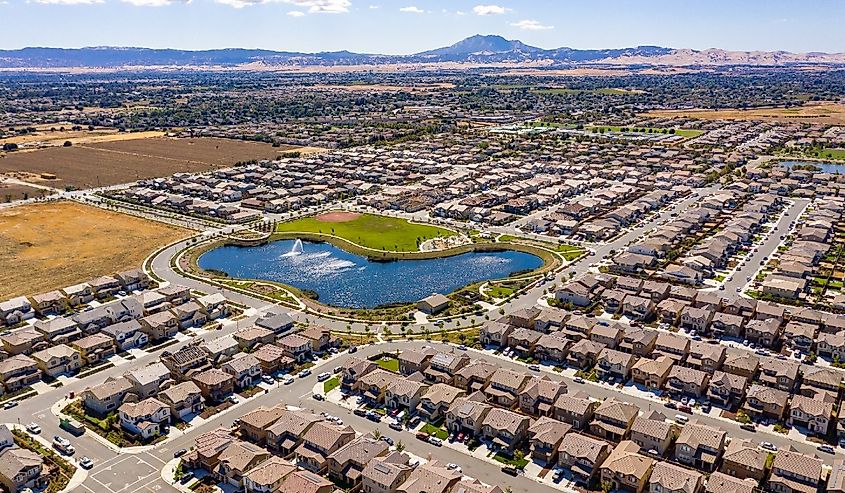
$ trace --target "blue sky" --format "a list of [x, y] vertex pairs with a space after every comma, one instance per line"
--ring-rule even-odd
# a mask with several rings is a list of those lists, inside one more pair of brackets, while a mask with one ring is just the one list
[[598, 0], [487, 0], [477, 1], [455, 0], [0, 0], [0, 48], [10, 49], [30, 46], [80, 47], [85, 46], [140, 46], [160, 48], [201, 49], [231, 47], [258, 48], [294, 51], [331, 51], [345, 49], [357, 52], [407, 54], [447, 45], [473, 34], [498, 34], [540, 47], [615, 48], [648, 44], [680, 48], [706, 49], [712, 47], [739, 50], [769, 50], [845, 52], [845, 1], [841, 0]]

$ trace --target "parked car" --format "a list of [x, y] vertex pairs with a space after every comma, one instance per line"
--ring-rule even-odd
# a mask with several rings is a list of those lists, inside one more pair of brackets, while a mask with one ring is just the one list
[[428, 442], [433, 445], [438, 446], [442, 446], [442, 440], [437, 437], [433, 436], [428, 437]]
[[233, 395], [231, 395], [227, 397], [227, 400], [233, 404], [238, 404], [240, 401], [237, 396]]
[[10, 400], [5, 403], [4, 402], [3, 409], [6, 410], [10, 409], [18, 405], [18, 402], [14, 400]]
[[381, 438], [380, 439], [389, 445], [392, 446], [394, 445], [394, 440], [391, 438], [387, 436], [381, 436]]
[[835, 448], [828, 444], [822, 444], [817, 447], [818, 450], [822, 452], [833, 454], [835, 453]]
[[85, 456], [80, 459], [79, 464], [83, 469], [91, 469], [93, 466], [93, 462], [89, 457]]
[[756, 427], [754, 424], [750, 423], [745, 423], [740, 426], [741, 429], [752, 432], [757, 432]]
[[33, 434], [39, 434], [41, 433], [41, 429], [39, 425], [33, 422], [29, 423], [26, 427], [27, 431], [28, 431]]
[[331, 374], [328, 372], [323, 372], [319, 374], [318, 374], [317, 378], [318, 382], [322, 382], [331, 378]]
[[300, 371], [297, 376], [300, 378], [303, 378], [308, 376], [312, 373], [310, 369], [304, 369]]
[[174, 452], [173, 457], [176, 458], [182, 457], [183, 455], [187, 454], [188, 450], [184, 448], [180, 449], [178, 449], [178, 450]]
[[572, 380], [577, 383], [582, 384], [584, 383], [584, 379], [581, 377], [576, 377]]
[[503, 466], [501, 469], [502, 472], [509, 475], [514, 476], [514, 477], [518, 475], [518, 471], [515, 467], [509, 466]]
[[357, 352], [357, 346], [350, 346], [347, 352], [351, 354]]
[[320, 401], [322, 401], [325, 399], [323, 395], [318, 393], [314, 393], [313, 395], [313, 399]]
[[393, 421], [388, 424], [388, 427], [392, 429], [397, 431], [401, 431], [402, 429], [402, 424], [397, 421]]
[[770, 442], [764, 441], [760, 443], [760, 448], [772, 452], [777, 452], [778, 450], [777, 446], [776, 446]]
[[263, 382], [268, 383], [266, 384], [271, 384], [275, 383], [275, 381], [272, 376], [268, 375], [263, 375], [261, 378]]
[[535, 364], [532, 364], [528, 366], [529, 370], [536, 371], [540, 371], [540, 369], [539, 365]]
[[353, 414], [357, 415], [355, 416], [365, 417], [367, 412], [365, 409], [361, 408], [357, 408], [353, 410]]
[[688, 413], [692, 413], [692, 409], [687, 405], [679, 405], [677, 409], [682, 412]]
[[416, 434], [415, 437], [420, 440], [427, 441], [429, 437], [429, 435], [425, 433], [420, 432]]
[[286, 385], [292, 384], [294, 382], [294, 378], [290, 375], [284, 375], [286, 376], [282, 377], [282, 383]]

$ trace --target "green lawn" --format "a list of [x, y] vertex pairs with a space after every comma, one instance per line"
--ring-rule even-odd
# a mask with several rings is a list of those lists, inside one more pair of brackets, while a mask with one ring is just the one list
[[379, 358], [376, 362], [379, 367], [388, 371], [395, 373], [399, 373], [399, 360], [396, 358], [389, 358], [385, 360], [384, 358]]
[[497, 461], [515, 467], [518, 469], [523, 469], [529, 463], [528, 459], [523, 458], [519, 460], [515, 458], [509, 458], [501, 453], [497, 453], [492, 457]]
[[340, 381], [337, 377], [333, 377], [324, 382], [324, 393], [327, 393], [336, 388], [340, 385]]
[[509, 296], [514, 293], [514, 289], [508, 287], [496, 285], [491, 285], [487, 291], [488, 295], [494, 298], [505, 298]]
[[421, 432], [429, 434], [429, 435], [433, 435], [442, 440], [446, 440], [448, 437], [448, 432], [442, 428], [436, 427], [430, 423], [426, 423], [420, 430]]
[[406, 252], [412, 252], [419, 251], [419, 243], [428, 239], [456, 235], [451, 231], [430, 225], [411, 223], [404, 219], [370, 214], [362, 214], [358, 218], [344, 222], [322, 222], [313, 217], [299, 219], [294, 221], [277, 224], [276, 232], [298, 232], [327, 234], [337, 236], [364, 247], [379, 250]]

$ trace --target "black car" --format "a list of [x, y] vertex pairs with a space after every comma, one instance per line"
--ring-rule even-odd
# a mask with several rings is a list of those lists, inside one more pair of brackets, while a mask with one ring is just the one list
[[183, 448], [176, 451], [173, 453], [174, 458], [178, 458], [184, 455], [188, 452], [188, 450]]
[[381, 436], [381, 438], [380, 439], [389, 445], [392, 446], [394, 445], [394, 440], [391, 438], [387, 436]]
[[348, 352], [349, 354], [357, 352], [357, 346], [350, 346]]
[[364, 417], [367, 415], [367, 411], [365, 409], [357, 408], [359, 409], [354, 409], [353, 414], [357, 416]]
[[503, 466], [501, 469], [502, 472], [509, 475], [514, 476], [514, 477], [518, 475], [518, 470], [515, 468], [511, 466]]

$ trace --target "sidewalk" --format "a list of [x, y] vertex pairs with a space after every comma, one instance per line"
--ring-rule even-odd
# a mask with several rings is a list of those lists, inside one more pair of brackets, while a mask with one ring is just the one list
[[[76, 469], [67, 486], [58, 493], [75, 491], [74, 490], [78, 487], [88, 478], [88, 471], [80, 466], [76, 457], [72, 457], [61, 455], [62, 459], [74, 465]], [[40, 435], [31, 434], [27, 432], [24, 426], [11, 423], [3, 423], [11, 430], [17, 430], [22, 431], [30, 437], [41, 444], [44, 447], [48, 449], [52, 449], [52, 443], [48, 440]]]

